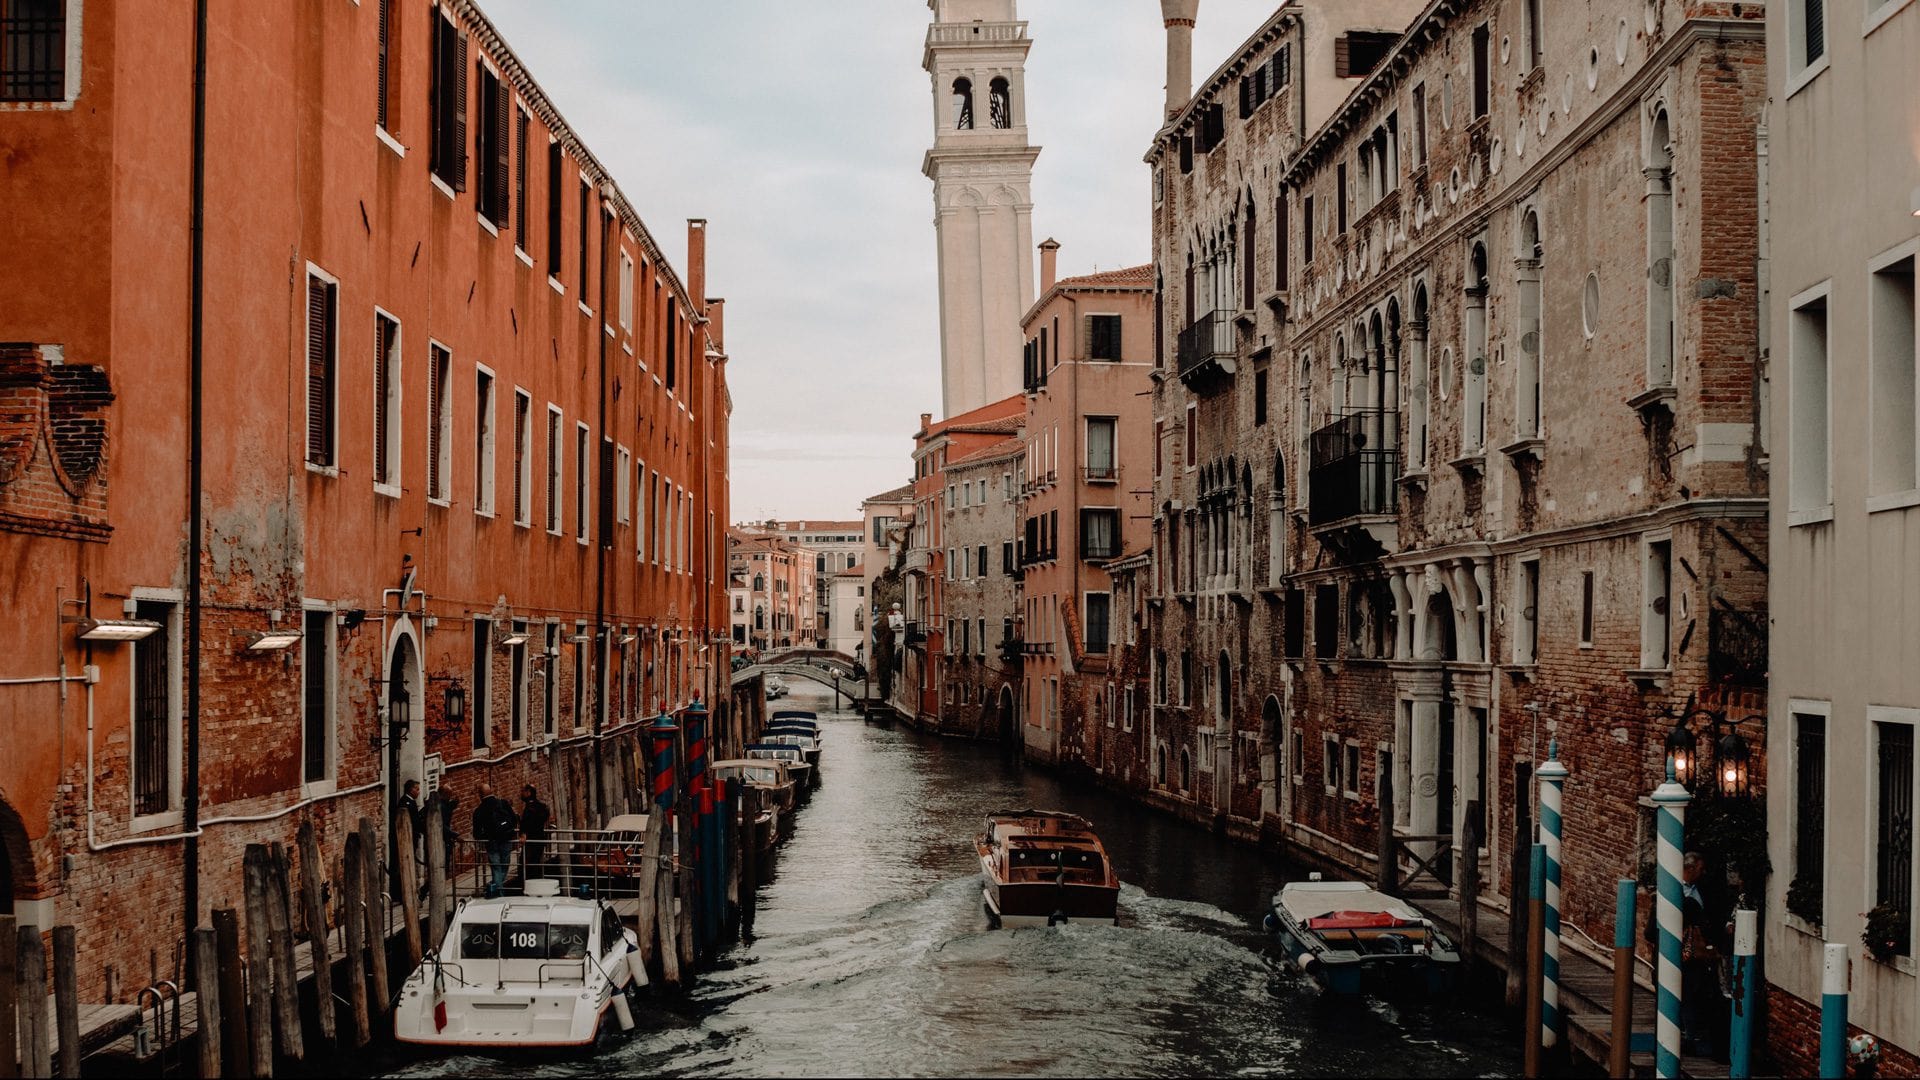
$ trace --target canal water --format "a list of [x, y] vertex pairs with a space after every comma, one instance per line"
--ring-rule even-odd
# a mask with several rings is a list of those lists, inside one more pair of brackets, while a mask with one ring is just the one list
[[[701, 1076], [1240, 1075], [1466, 1076], [1519, 1074], [1517, 1043], [1497, 1016], [1450, 1003], [1324, 1002], [1311, 983], [1280, 964], [1258, 922], [1287, 870], [1272, 859], [1104, 792], [1003, 757], [999, 748], [865, 724], [796, 688], [793, 705], [819, 710], [826, 729], [821, 784], [780, 851], [772, 878], [759, 889], [752, 940], [735, 945], [685, 1000], [641, 1008], [639, 1031], [607, 1042], [596, 1056], [538, 1063], [484, 1054], [384, 1062], [394, 1075]], [[972, 840], [988, 811], [1031, 807], [1070, 810], [1094, 822], [1123, 881], [1120, 925], [989, 931], [984, 917]]]

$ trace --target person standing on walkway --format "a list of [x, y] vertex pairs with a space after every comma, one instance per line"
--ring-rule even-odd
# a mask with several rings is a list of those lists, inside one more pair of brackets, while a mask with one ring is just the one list
[[[419, 865], [424, 865], [421, 855], [424, 844], [423, 826], [424, 820], [424, 811], [419, 802], [420, 784], [418, 780], [410, 779], [405, 782], [402, 794], [395, 804], [394, 811], [389, 820], [390, 834], [390, 846], [389, 861], [395, 875], [393, 880], [397, 881], [399, 858], [410, 857]], [[411, 828], [411, 849], [404, 853], [399, 850], [397, 824], [404, 813]], [[419, 874], [417, 879], [424, 883], [425, 874]]]
[[509, 803], [494, 794], [490, 784], [483, 782], [479, 789], [480, 801], [474, 811], [472, 821], [474, 838], [483, 845], [490, 871], [486, 894], [489, 898], [501, 896], [507, 879], [513, 846], [518, 830], [518, 820]]
[[529, 784], [524, 786], [521, 795], [523, 805], [519, 819], [520, 831], [525, 840], [522, 863], [523, 880], [546, 875], [546, 850], [552, 813], [545, 803], [538, 799], [536, 788]]

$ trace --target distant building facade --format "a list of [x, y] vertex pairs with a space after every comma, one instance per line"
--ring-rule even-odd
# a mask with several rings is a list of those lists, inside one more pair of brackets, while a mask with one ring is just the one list
[[1020, 437], [1011, 436], [949, 463], [944, 470], [947, 490], [943, 638], [944, 698], [939, 731], [1010, 740], [1016, 731], [1021, 662], [1008, 643], [1018, 640], [1018, 574], [1013, 539], [1019, 517], [1017, 480], [1025, 448]]

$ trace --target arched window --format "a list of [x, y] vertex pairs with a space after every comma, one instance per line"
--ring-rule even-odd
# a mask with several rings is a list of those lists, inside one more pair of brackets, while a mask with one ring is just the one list
[[1232, 733], [1233, 703], [1232, 663], [1229, 654], [1223, 651], [1218, 658], [1217, 673], [1217, 717], [1222, 733]]
[[765, 591], [765, 581], [763, 575], [756, 574], [753, 579], [752, 587], [753, 591], [758, 592]]
[[1009, 83], [1004, 77], [996, 77], [990, 83], [990, 124], [993, 129], [1007, 129], [1012, 127], [1012, 114]]
[[1286, 571], [1285, 542], [1286, 535], [1284, 453], [1276, 452], [1273, 469], [1268, 518], [1268, 566], [1267, 583], [1270, 588], [1278, 588]]
[[754, 613], [754, 626], [757, 631], [764, 631], [766, 628], [766, 610], [764, 606], [760, 605], [756, 605]]
[[1189, 751], [1183, 748], [1180, 757], [1180, 790], [1183, 792], [1191, 790], [1192, 786], [1191, 767], [1191, 756]]
[[1410, 468], [1424, 471], [1428, 461], [1429, 428], [1431, 413], [1431, 375], [1427, 359], [1426, 336], [1429, 300], [1424, 283], [1415, 286], [1413, 301], [1413, 317], [1407, 328], [1407, 363], [1410, 386], [1409, 435]]
[[1476, 453], [1484, 449], [1486, 430], [1486, 394], [1488, 367], [1487, 348], [1486, 305], [1488, 291], [1486, 251], [1483, 244], [1475, 243], [1471, 250], [1466, 290], [1466, 344], [1464, 362], [1464, 398], [1462, 410], [1463, 450]]
[[952, 104], [954, 119], [954, 125], [957, 130], [973, 130], [974, 124], [972, 87], [969, 79], [963, 77], [955, 80], [952, 87]]
[[1520, 354], [1516, 374], [1516, 435], [1523, 438], [1539, 437], [1543, 430], [1542, 401], [1541, 391], [1543, 358], [1542, 347], [1541, 279], [1543, 256], [1539, 219], [1536, 212], [1529, 210], [1522, 219], [1520, 252], [1516, 261]]
[[1167, 782], [1167, 751], [1165, 745], [1160, 745], [1155, 747], [1155, 780], [1160, 786], [1165, 786]]
[[1254, 252], [1256, 247], [1257, 225], [1254, 204], [1249, 196], [1247, 210], [1243, 225], [1240, 259], [1242, 278], [1242, 310], [1251, 311], [1255, 307], [1256, 279]]

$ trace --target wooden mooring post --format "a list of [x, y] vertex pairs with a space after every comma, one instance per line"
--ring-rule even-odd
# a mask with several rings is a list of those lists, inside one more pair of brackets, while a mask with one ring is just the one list
[[20, 1035], [20, 1065], [25, 1076], [48, 1077], [52, 1070], [49, 1025], [45, 946], [38, 926], [19, 926], [16, 931], [18, 966], [18, 1011]]
[[428, 891], [428, 911], [427, 938], [437, 945], [445, 935], [450, 921], [451, 909], [450, 884], [450, 865], [453, 853], [446, 849], [446, 807], [444, 801], [438, 798], [429, 799], [425, 840], [427, 857]]
[[243, 859], [243, 888], [246, 913], [247, 967], [246, 1010], [248, 1014], [250, 1040], [248, 1052], [255, 1077], [271, 1077], [273, 1069], [273, 969], [267, 877], [270, 857], [264, 844], [248, 844]]
[[302, 820], [297, 836], [300, 864], [300, 888], [313, 969], [319, 1031], [324, 1039], [331, 1042], [337, 1039], [336, 1015], [332, 981], [332, 959], [328, 942], [329, 930], [322, 883], [324, 867], [312, 821]]
[[240, 944], [240, 926], [237, 911], [231, 907], [214, 909], [212, 915], [216, 943], [218, 995], [223, 1005], [221, 1035], [223, 1066], [226, 1075], [244, 1078], [251, 1077], [250, 1037], [244, 973]]
[[1459, 866], [1456, 876], [1458, 884], [1461, 962], [1464, 970], [1471, 972], [1478, 954], [1478, 902], [1481, 888], [1479, 861], [1481, 844], [1482, 804], [1479, 800], [1471, 800], [1466, 803], [1464, 821], [1460, 831], [1461, 843]]
[[1515, 825], [1509, 851], [1509, 895], [1513, 897], [1509, 926], [1508, 955], [1510, 959], [1506, 987], [1506, 1002], [1509, 1009], [1523, 1009], [1530, 992], [1526, 985], [1525, 958], [1529, 928], [1529, 908], [1521, 900], [1531, 873], [1531, 852], [1534, 841], [1532, 819], [1533, 765], [1525, 761], [1514, 763], [1514, 803]]
[[0, 1078], [11, 1078], [19, 1076], [18, 1033], [18, 953], [12, 943], [18, 939], [16, 917], [12, 915], [0, 915]]
[[418, 879], [414, 854], [416, 839], [414, 835], [412, 818], [409, 813], [402, 811], [394, 815], [395, 882], [404, 916], [404, 941], [409, 963], [409, 970], [417, 969], [423, 960], [423, 945], [420, 921]]
[[202, 1080], [218, 1080], [222, 1075], [222, 1040], [223, 1032], [217, 933], [212, 927], [198, 927], [193, 930], [192, 941], [196, 979], [195, 986], [199, 1042], [199, 1074]]
[[376, 828], [370, 816], [359, 819], [358, 831], [361, 841], [364, 875], [366, 926], [365, 938], [368, 946], [368, 969], [371, 999], [370, 1007], [375, 1014], [384, 1013], [390, 999], [386, 923], [390, 907], [382, 859], [385, 849], [379, 842]]
[[636, 935], [639, 939], [641, 963], [648, 972], [657, 974], [659, 970], [659, 950], [657, 946], [657, 893], [664, 852], [664, 813], [656, 805], [649, 814], [643, 841], [643, 856], [636, 881], [637, 893]]
[[81, 1050], [80, 1043], [76, 932], [74, 926], [55, 926], [52, 932], [54, 998], [59, 1047], [56, 1063], [56, 1075], [63, 1078], [77, 1078], [81, 1076]]
[[1378, 821], [1375, 887], [1379, 892], [1391, 896], [1398, 892], [1398, 870], [1397, 847], [1393, 831], [1395, 798], [1392, 769], [1381, 771], [1378, 778], [1379, 790], [1377, 807]]
[[350, 1045], [357, 1048], [367, 1044], [371, 1036], [367, 991], [366, 962], [365, 871], [360, 833], [352, 832], [347, 835], [344, 848], [340, 915], [347, 963], [347, 995], [354, 1022], [353, 1038]]
[[283, 846], [276, 840], [270, 845], [267, 870], [269, 928], [273, 944], [275, 1014], [280, 1028], [279, 1046], [284, 1055], [297, 1060], [304, 1057], [303, 1024], [292, 927], [289, 876], [290, 869]]

